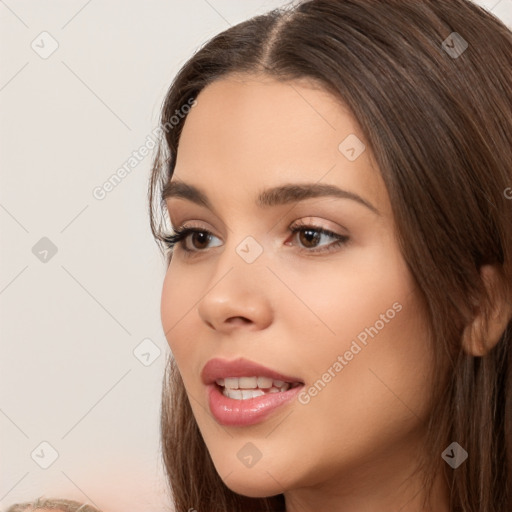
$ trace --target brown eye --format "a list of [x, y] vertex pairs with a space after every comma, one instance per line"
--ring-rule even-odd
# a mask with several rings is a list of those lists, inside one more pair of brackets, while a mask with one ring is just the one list
[[192, 236], [188, 239], [192, 241], [192, 245], [194, 249], [198, 249], [200, 250], [206, 248], [201, 246], [201, 244], [205, 244], [207, 245], [211, 238], [211, 234], [208, 233], [204, 231], [193, 231], [189, 234]]
[[[349, 236], [338, 234], [320, 227], [300, 225], [290, 228], [294, 235], [299, 233], [298, 239], [301, 246], [301, 250], [312, 253], [317, 252], [331, 251], [344, 244], [349, 240]], [[327, 245], [318, 245], [323, 236], [329, 238], [336, 240], [332, 243]]]
[[308, 248], [312, 248], [316, 246], [321, 238], [321, 235], [318, 230], [310, 229], [304, 229], [299, 231], [299, 238], [301, 243]]
[[[165, 244], [170, 251], [173, 251], [176, 245], [182, 247], [185, 252], [190, 254], [202, 252], [207, 248], [200, 245], [202, 244], [208, 245], [212, 238], [217, 238], [207, 230], [199, 228], [185, 227], [181, 226], [175, 229], [175, 234], [164, 236], [163, 240]], [[194, 241], [191, 248], [187, 247], [186, 243], [190, 236], [191, 234]]]

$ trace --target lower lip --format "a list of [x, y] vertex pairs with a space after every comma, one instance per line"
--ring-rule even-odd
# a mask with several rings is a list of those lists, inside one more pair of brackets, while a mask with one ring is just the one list
[[267, 418], [272, 412], [290, 402], [294, 399], [304, 386], [300, 385], [283, 392], [269, 393], [258, 397], [242, 400], [234, 399], [224, 396], [219, 386], [215, 384], [211, 384], [207, 386], [207, 393], [210, 410], [219, 424], [227, 426], [249, 426], [260, 422]]

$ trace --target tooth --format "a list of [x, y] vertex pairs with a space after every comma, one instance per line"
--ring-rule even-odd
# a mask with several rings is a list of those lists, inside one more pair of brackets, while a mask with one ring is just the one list
[[230, 398], [238, 400], [242, 400], [249, 399], [264, 395], [266, 393], [262, 390], [258, 389], [249, 389], [245, 390], [237, 389], [239, 390], [234, 389], [224, 388], [223, 395]]
[[260, 396], [265, 394], [265, 392], [261, 390], [257, 389], [251, 389], [247, 390], [242, 390], [242, 399], [254, 398], [255, 397]]
[[257, 384], [259, 388], [267, 389], [272, 387], [272, 383], [273, 383], [272, 379], [268, 377], [258, 377], [257, 380]]
[[239, 388], [239, 379], [237, 378], [231, 377], [233, 378], [225, 378], [224, 381], [224, 385], [226, 388], [237, 389]]
[[[262, 390], [260, 389], [269, 390], [274, 393], [286, 391], [293, 387], [291, 383], [280, 380], [274, 380], [268, 377], [261, 376], [257, 377], [255, 376], [247, 377], [232, 377], [220, 378], [216, 380], [216, 383], [221, 386], [226, 390], [237, 391], [242, 389], [247, 390]], [[241, 395], [237, 392], [236, 397], [240, 396], [241, 400]]]
[[237, 380], [239, 380], [239, 388], [249, 389], [253, 389], [257, 388], [257, 377], [241, 377]]
[[223, 394], [228, 397], [231, 398], [241, 400], [242, 398], [242, 391], [238, 389], [234, 389], [224, 388]]

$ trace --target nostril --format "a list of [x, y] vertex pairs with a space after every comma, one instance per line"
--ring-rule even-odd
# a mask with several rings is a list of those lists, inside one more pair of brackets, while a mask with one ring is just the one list
[[227, 320], [229, 323], [234, 324], [246, 324], [252, 322], [244, 317], [237, 316], [239, 317], [232, 317]]

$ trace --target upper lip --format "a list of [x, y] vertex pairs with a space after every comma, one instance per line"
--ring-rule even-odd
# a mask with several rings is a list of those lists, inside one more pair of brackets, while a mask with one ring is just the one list
[[218, 379], [230, 377], [241, 377], [262, 376], [291, 383], [298, 382], [303, 384], [303, 381], [296, 377], [284, 375], [276, 371], [244, 358], [238, 358], [234, 360], [229, 360], [217, 358], [213, 358], [206, 363], [201, 372], [201, 376], [202, 382], [206, 385], [212, 384]]

